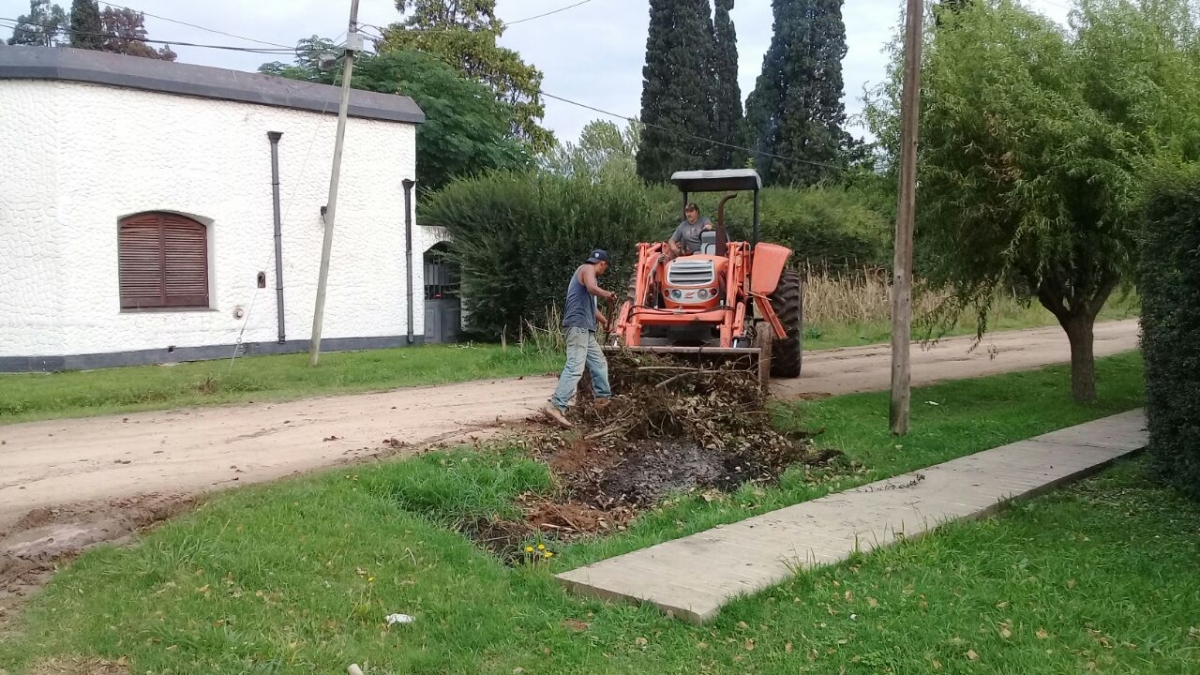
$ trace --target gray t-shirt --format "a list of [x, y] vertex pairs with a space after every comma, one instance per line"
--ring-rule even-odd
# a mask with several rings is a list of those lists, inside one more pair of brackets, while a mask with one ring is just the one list
[[682, 244], [684, 249], [691, 254], [698, 253], [701, 249], [701, 235], [706, 225], [711, 226], [711, 221], [705, 217], [699, 217], [694, 225], [688, 222], [686, 219], [681, 222], [671, 237], [671, 241]]

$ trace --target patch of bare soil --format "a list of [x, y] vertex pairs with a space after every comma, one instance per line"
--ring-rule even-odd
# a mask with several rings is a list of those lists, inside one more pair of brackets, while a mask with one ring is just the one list
[[[188, 510], [195, 502], [195, 498], [185, 495], [152, 494], [139, 497], [118, 499], [82, 506], [32, 509], [5, 531], [0, 531], [0, 629], [6, 628], [5, 624], [21, 601], [44, 584], [55, 571], [89, 548], [105, 542], [123, 540], [134, 533]], [[110, 672], [102, 670], [35, 670], [34, 672], [73, 673]]]
[[521, 560], [523, 548], [534, 537], [565, 540], [623, 529], [641, 510], [653, 507], [671, 494], [716, 490], [730, 492], [747, 483], [762, 484], [776, 480], [787, 468], [797, 465], [824, 466], [840, 457], [838, 452], [815, 449], [806, 434], [782, 433], [773, 428], [767, 407], [768, 395], [760, 388], [756, 374], [729, 363], [714, 367], [699, 367], [656, 356], [620, 354], [609, 359], [610, 379], [619, 395], [604, 405], [595, 405], [587, 378], [580, 384], [578, 404], [568, 414], [575, 427], [566, 431], [545, 424], [531, 429], [518, 442], [548, 465], [561, 487], [555, 499], [525, 496], [520, 500], [525, 517], [519, 522], [496, 519], [464, 524], [463, 532], [509, 563]]

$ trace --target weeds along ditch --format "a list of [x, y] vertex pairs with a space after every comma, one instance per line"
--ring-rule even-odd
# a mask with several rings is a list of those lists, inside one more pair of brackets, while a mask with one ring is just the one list
[[731, 364], [698, 366], [655, 355], [620, 353], [609, 357], [610, 377], [617, 395], [606, 407], [594, 406], [586, 376], [568, 415], [575, 427], [565, 431], [537, 419], [508, 442], [506, 448], [439, 455], [401, 481], [384, 486], [403, 509], [428, 515], [459, 531], [509, 564], [519, 564], [550, 551], [537, 547], [623, 530], [643, 511], [653, 508], [671, 495], [715, 490], [728, 494], [747, 484], [770, 485], [791, 467], [804, 466], [823, 471], [840, 467], [845, 461], [837, 451], [819, 449], [807, 433], [777, 430], [772, 423], [768, 396], [759, 386], [757, 375]]

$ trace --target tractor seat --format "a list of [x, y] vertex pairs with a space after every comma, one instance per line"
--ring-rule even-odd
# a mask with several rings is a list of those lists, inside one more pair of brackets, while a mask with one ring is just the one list
[[716, 230], [708, 230], [701, 233], [701, 246], [700, 253], [704, 255], [723, 255], [722, 249], [725, 247], [718, 244], [727, 244], [727, 241], [723, 242], [719, 242], [719, 232]]

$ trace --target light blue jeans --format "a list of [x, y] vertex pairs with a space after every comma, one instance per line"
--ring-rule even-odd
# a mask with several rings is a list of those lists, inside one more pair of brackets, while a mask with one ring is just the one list
[[596, 398], [608, 398], [612, 396], [609, 382], [607, 362], [595, 337], [595, 333], [584, 328], [571, 327], [566, 329], [566, 362], [550, 403], [562, 412], [566, 411], [568, 401], [575, 392], [586, 365], [592, 376], [593, 388]]

